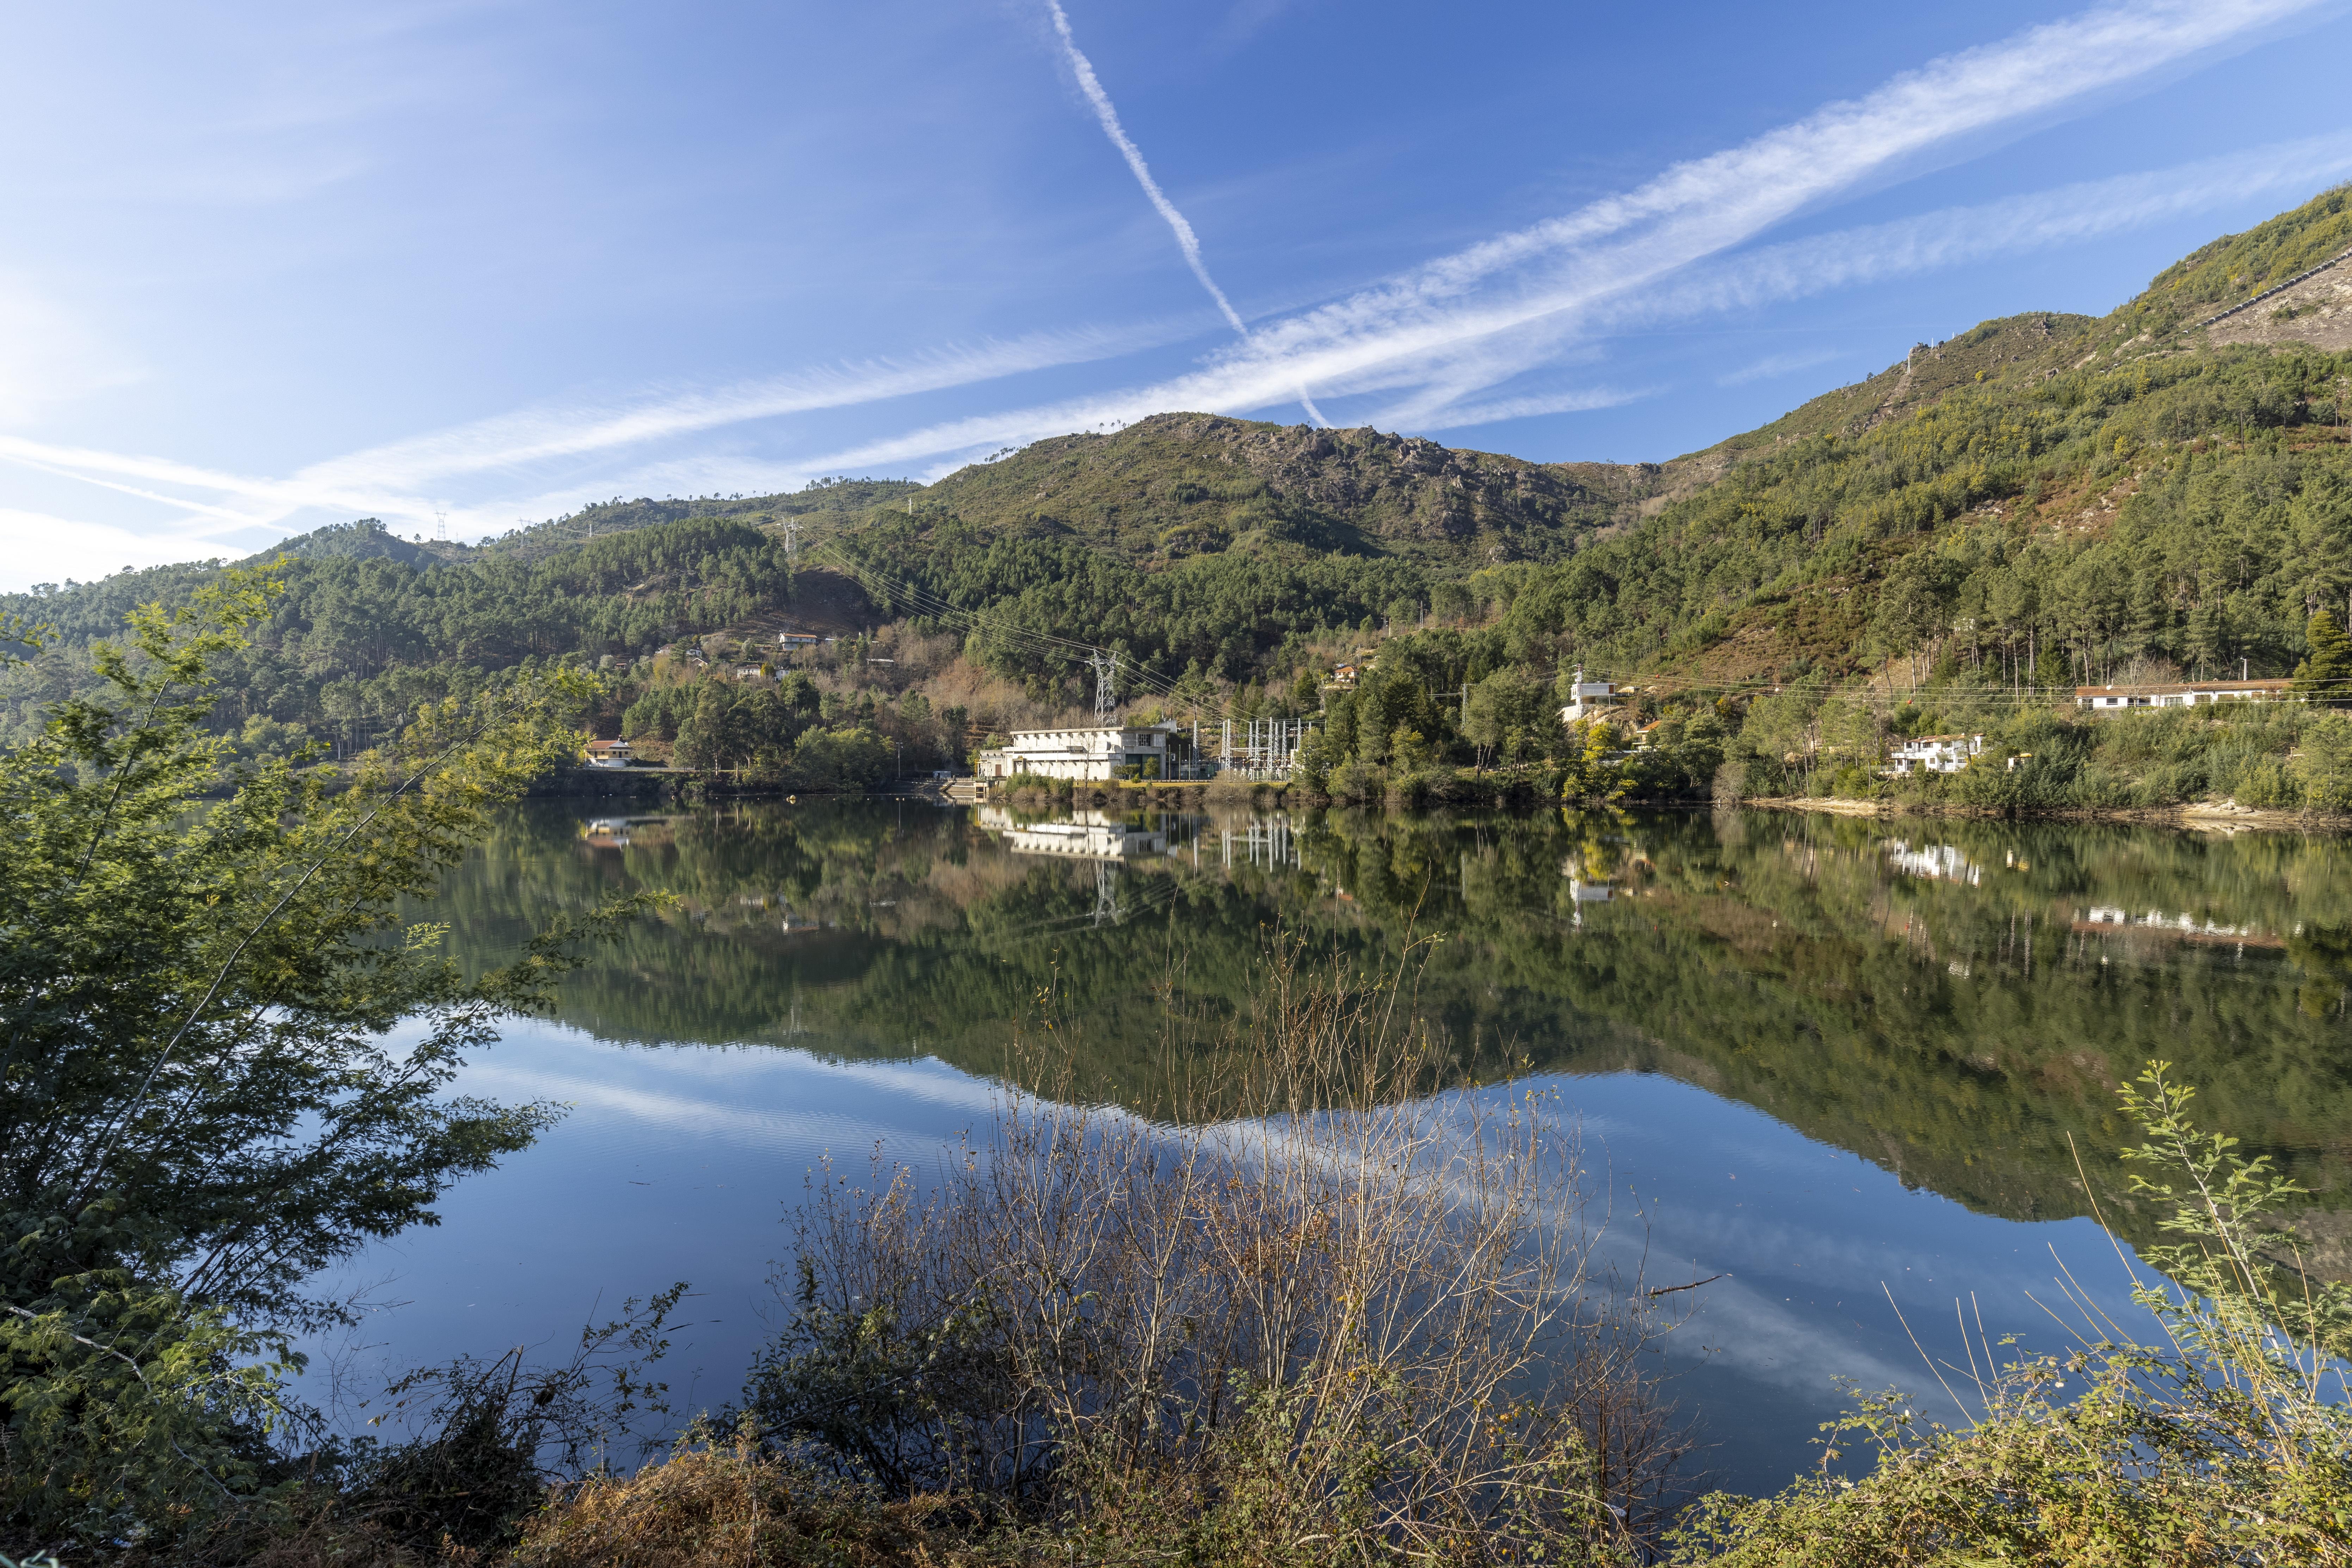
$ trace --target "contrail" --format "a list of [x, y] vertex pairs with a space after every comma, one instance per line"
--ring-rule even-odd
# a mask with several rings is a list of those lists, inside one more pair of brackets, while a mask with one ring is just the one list
[[[1115, 108], [1086, 55], [1076, 45], [1073, 31], [1060, 0], [1045, 0], [1065, 54], [1106, 135], [1121, 154], [1144, 193], [1171, 229], [1191, 269], [1234, 331], [1246, 341], [1250, 335], [1248, 329], [1208, 269], [1195, 231], [1153, 177], [1139, 148], [1125, 132]], [[1328, 425], [1303, 386], [1297, 391], [1300, 403], [1317, 426]]]

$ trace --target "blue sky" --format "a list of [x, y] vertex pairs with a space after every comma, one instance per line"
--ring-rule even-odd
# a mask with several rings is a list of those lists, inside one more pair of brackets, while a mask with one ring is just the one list
[[1990, 316], [2042, 308], [2104, 312], [2177, 256], [2352, 176], [2352, 14], [2342, 0], [2204, 0], [2126, 5], [1390, 5], [1383, 0], [867, 0], [860, 5], [377, 4], [14, 7], [0, 87], [0, 587], [256, 549], [289, 533], [357, 516], [469, 538], [617, 495], [764, 493], [835, 472], [932, 478], [1001, 447], [1175, 407], [1392, 429], [1540, 459], [1664, 458], [1702, 447]]

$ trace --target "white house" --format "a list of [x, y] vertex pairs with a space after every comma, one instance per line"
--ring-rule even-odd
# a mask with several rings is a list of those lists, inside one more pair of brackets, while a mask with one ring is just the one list
[[[1175, 777], [1174, 761], [1180, 745], [1173, 723], [1145, 727], [1116, 726], [1013, 731], [1008, 746], [980, 752], [976, 775], [983, 779], [1008, 778], [1019, 773], [1052, 778], [1109, 780], [1118, 767], [1140, 764], [1161, 777]], [[1156, 771], [1147, 765], [1157, 761]]]
[[1574, 673], [1570, 685], [1570, 701], [1558, 711], [1562, 723], [1579, 722], [1603, 708], [1612, 706], [1612, 699], [1616, 689], [1613, 683], [1606, 680], [1587, 681], [1580, 668]]
[[2229, 701], [2282, 700], [2289, 695], [2292, 682], [2283, 679], [2271, 679], [2076, 688], [2077, 706], [2100, 712], [2137, 709], [2182, 707]]
[[1919, 737], [1900, 742], [1890, 758], [1890, 771], [1896, 774], [1906, 774], [1916, 770], [1941, 773], [1958, 773], [1967, 766], [1969, 760], [1983, 752], [1983, 735], [1943, 734]]
[[626, 740], [592, 741], [587, 747], [589, 766], [604, 768], [626, 768], [630, 763], [632, 753], [631, 742]]

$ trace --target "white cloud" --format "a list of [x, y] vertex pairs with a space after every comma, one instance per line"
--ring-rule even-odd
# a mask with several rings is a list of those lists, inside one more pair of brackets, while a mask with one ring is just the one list
[[1841, 352], [1828, 347], [1811, 351], [1796, 351], [1768, 356], [1718, 377], [1717, 385], [1728, 387], [1772, 378], [1821, 365], [1841, 357]]
[[[1617, 406], [1650, 395], [1647, 391], [1626, 391], [1602, 387], [1568, 390], [1493, 399], [1476, 404], [1445, 404], [1415, 423], [1419, 428], [1453, 429], [1514, 419]], [[1387, 425], [1398, 422], [1375, 416], [1372, 423]]]
[[1748, 239], [1785, 218], [1954, 139], [2042, 113], [2313, 8], [2314, 0], [2175, 1], [2095, 11], [1938, 60], [1851, 103], [1835, 104], [1738, 147], [1674, 167], [1633, 192], [1432, 262], [1390, 283], [1261, 327], [1198, 372], [1150, 386], [941, 424], [818, 458], [819, 471], [981, 449], [1172, 408], [1240, 413], [1285, 402], [1297, 384], [1344, 384], [1369, 373], [1456, 359], [1485, 340], [1490, 385], [1540, 361], [1579, 318]]
[[[2316, 0], [2160, 0], [2086, 13], [1938, 60], [1741, 145], [1671, 168], [1634, 190], [1435, 260], [1381, 286], [1263, 324], [1190, 373], [1159, 382], [939, 422], [796, 461], [699, 458], [636, 469], [679, 475], [671, 489], [703, 491], [720, 467], [769, 476], [776, 488], [824, 473], [942, 471], [961, 457], [1073, 430], [1113, 426], [1160, 410], [1255, 411], [1287, 403], [1307, 384], [1342, 395], [1391, 394], [1388, 416], [1434, 427], [1622, 399], [1609, 390], [1508, 390], [1608, 324], [1706, 310], [1955, 261], [1992, 245], [2048, 244], [2238, 196], [2254, 181], [2305, 177], [2340, 155], [2330, 142], [2295, 143], [2194, 165], [2195, 179], [2147, 174], [1795, 243], [1694, 271], [1786, 219], [1969, 136], [2031, 120], [2315, 8]], [[745, 385], [599, 405], [532, 409], [334, 458], [280, 479], [225, 474], [172, 461], [0, 438], [0, 455], [134, 494], [180, 500], [185, 513], [275, 525], [306, 510], [424, 524], [436, 481], [607, 453], [751, 421], [937, 390], [1126, 351], [1144, 335], [1071, 332], [810, 372]], [[598, 471], [548, 489], [576, 500], [614, 493], [613, 468]], [[460, 514], [477, 526], [500, 526], [518, 503], [487, 498]]]
[[9, 541], [7, 551], [0, 553], [0, 592], [22, 591], [42, 582], [60, 583], [70, 577], [90, 578], [126, 567], [141, 568], [216, 556], [236, 557], [250, 552], [233, 542], [197, 531], [139, 530], [0, 507], [0, 534]]
[[[1067, 16], [1058, 0], [1045, 0], [1066, 59], [1108, 139], [1120, 153], [1144, 194], [1170, 228], [1191, 270], [1234, 332], [1246, 340], [1250, 331], [1209, 271], [1195, 231], [1153, 177], [1138, 146], [1126, 133], [1114, 105], [1086, 55], [1077, 47]], [[1319, 426], [1328, 423], [1303, 386], [1296, 393], [1309, 419]]]
[[2046, 247], [2076, 243], [2275, 191], [2304, 195], [2352, 171], [2352, 132], [2278, 143], [2174, 167], [2087, 182], [1978, 205], [1953, 208], [1879, 225], [1857, 227], [1769, 247], [1696, 273], [1672, 286], [1630, 301], [1611, 315], [1611, 325], [1753, 308], [1771, 302]]
[[[1165, 341], [1180, 330], [1164, 321], [1125, 330], [1072, 330], [811, 370], [712, 390], [697, 390], [614, 404], [559, 405], [523, 410], [346, 455], [309, 466], [287, 479], [237, 474], [163, 458], [0, 437], [0, 458], [200, 514], [255, 526], [276, 525], [307, 510], [343, 516], [372, 515], [417, 527], [431, 524], [438, 505], [428, 494], [436, 481], [620, 449], [748, 422], [910, 395], [1123, 353]], [[459, 511], [460, 523], [500, 529], [518, 502], [507, 500]], [[613, 494], [607, 477], [564, 490], [568, 506]]]

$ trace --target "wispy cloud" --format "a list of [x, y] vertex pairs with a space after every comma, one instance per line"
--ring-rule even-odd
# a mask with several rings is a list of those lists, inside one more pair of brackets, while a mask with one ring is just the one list
[[[1207, 268], [1196, 233], [1155, 179], [1137, 145], [1125, 131], [1114, 105], [1086, 55], [1076, 46], [1072, 27], [1059, 0], [1045, 0], [1066, 61], [1108, 139], [1120, 153], [1141, 189], [1170, 228], [1191, 270], [1235, 333], [1247, 340], [1249, 330]], [[1328, 424], [1302, 385], [1296, 394], [1309, 417], [1318, 425]]]
[[1023, 373], [1107, 358], [1166, 340], [1171, 332], [1165, 327], [1120, 332], [1095, 329], [1039, 333], [1008, 341], [803, 372], [709, 391], [691, 391], [615, 405], [573, 405], [524, 411], [341, 457], [302, 470], [299, 479], [331, 485], [356, 479], [414, 483], [613, 449], [768, 418], [842, 407], [982, 383]]
[[1171, 230], [1190, 268], [1234, 331], [1246, 337], [1247, 328], [1207, 268], [1195, 231], [1158, 184], [1137, 145], [1126, 133], [1113, 103], [1087, 57], [1076, 46], [1071, 26], [1059, 0], [1046, 0], [1049, 13], [1065, 57], [1107, 137], [1122, 156], [1139, 186]]
[[[458, 515], [474, 526], [497, 526], [543, 499], [588, 500], [630, 483], [615, 470], [681, 476], [669, 489], [705, 490], [720, 468], [769, 477], [771, 488], [834, 472], [942, 472], [965, 457], [1072, 430], [1108, 427], [1166, 409], [1244, 413], [1286, 404], [1309, 384], [1331, 395], [1383, 399], [1376, 416], [1430, 429], [1623, 400], [1617, 389], [1558, 387], [1559, 367], [1604, 329], [1722, 310], [2032, 245], [2057, 244], [2320, 177], [2347, 166], [2343, 137], [2284, 143], [2159, 174], [2137, 175], [1735, 254], [1776, 225], [1980, 133], [2027, 121], [2317, 8], [2320, 0], [2177, 0], [2093, 11], [1938, 60], [1741, 145], [1668, 169], [1635, 189], [1454, 253], [1343, 298], [1246, 328], [1202, 261], [1198, 237], [1151, 177], [1055, 3], [1054, 17], [1084, 92], [1239, 341], [1172, 378], [934, 423], [793, 461], [709, 453], [645, 462], [642, 451], [662, 441], [765, 419], [961, 386], [1173, 341], [1175, 331], [1055, 333], [623, 402], [530, 409], [336, 458], [280, 479], [237, 475], [168, 460], [0, 437], [0, 457], [177, 507], [183, 518], [275, 526], [308, 510], [423, 523], [446, 482], [478, 498]], [[528, 485], [479, 483], [490, 473], [533, 477]]]
[[1787, 374], [1822, 364], [1841, 357], [1840, 351], [1830, 347], [1816, 350], [1790, 352], [1769, 356], [1718, 377], [1717, 384], [1726, 388]]
[[1433, 429], [1459, 428], [1515, 419], [1617, 406], [1652, 395], [1651, 390], [1621, 390], [1604, 387], [1568, 390], [1488, 400], [1478, 404], [1451, 403], [1421, 424], [1421, 427]]
[[[288, 479], [250, 476], [150, 457], [0, 437], [0, 458], [223, 521], [266, 527], [313, 509], [423, 525], [439, 508], [430, 497], [437, 482], [633, 447], [730, 426], [937, 391], [1134, 352], [1179, 335], [1169, 323], [1153, 323], [1126, 331], [1073, 330], [812, 370], [715, 389], [692, 390], [617, 403], [553, 405], [520, 411], [310, 464]], [[502, 525], [514, 501], [490, 508], [495, 519], [468, 514], [463, 520], [486, 526]], [[582, 494], [609, 495], [602, 476]]]
[[124, 567], [146, 567], [215, 556], [236, 556], [248, 552], [236, 543], [202, 530], [140, 530], [11, 508], [0, 508], [0, 532], [9, 540], [9, 550], [0, 560], [0, 591], [19, 591], [39, 582], [61, 582], [72, 576], [92, 576]]
[[2307, 194], [2317, 185], [2352, 173], [2352, 132], [2273, 144], [2162, 170], [2132, 174], [1882, 224], [1842, 230], [1758, 250], [1692, 274], [1615, 313], [1612, 324], [1752, 308], [1771, 302], [2039, 248], [2085, 241], [2268, 193]]
[[1531, 368], [1597, 310], [1750, 239], [1793, 215], [1955, 140], [2051, 111], [2315, 8], [2319, 0], [2172, 0], [2086, 13], [1932, 62], [1854, 101], [1832, 105], [1742, 145], [1672, 168], [1633, 191], [1431, 262], [1391, 282], [1258, 328], [1197, 373], [1127, 392], [959, 420], [860, 446], [821, 461], [845, 468], [972, 450], [1173, 408], [1243, 412], [1286, 401], [1296, 384], [1342, 385], [1369, 374], [1483, 358], [1489, 386]]

